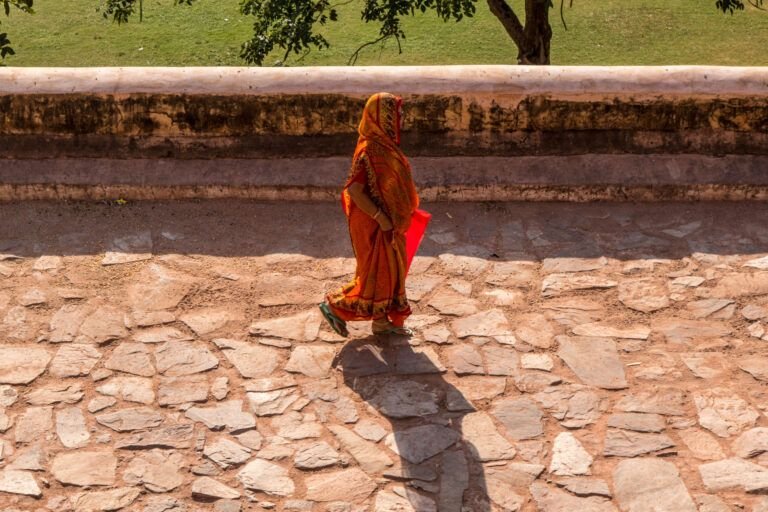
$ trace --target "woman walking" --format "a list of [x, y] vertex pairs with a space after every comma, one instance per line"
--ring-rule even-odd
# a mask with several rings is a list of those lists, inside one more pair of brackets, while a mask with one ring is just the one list
[[386, 334], [411, 335], [411, 331], [403, 326], [411, 311], [406, 296], [405, 281], [408, 264], [406, 252], [406, 235], [419, 202], [409, 163], [399, 146], [402, 114], [402, 99], [389, 93], [377, 93], [367, 101], [359, 127], [359, 137], [350, 172], [342, 193], [342, 204], [348, 220], [350, 234], [357, 265], [354, 280], [342, 287], [329, 293], [320, 308], [325, 318], [336, 332], [344, 337], [348, 336], [346, 321], [372, 321], [373, 334]]

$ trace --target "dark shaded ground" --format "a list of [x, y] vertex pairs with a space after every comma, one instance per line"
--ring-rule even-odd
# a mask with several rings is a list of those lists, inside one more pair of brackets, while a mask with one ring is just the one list
[[[747, 254], [768, 252], [768, 204], [758, 202], [724, 203], [605, 203], [583, 204], [559, 203], [440, 203], [423, 205], [434, 217], [420, 255], [431, 256], [446, 253], [469, 255], [487, 259], [534, 260], [547, 257], [673, 258], [678, 259], [696, 252], [719, 254]], [[166, 232], [175, 240], [154, 235], [153, 254], [186, 252], [192, 254], [232, 257], [287, 253], [296, 253], [318, 258], [351, 257], [344, 216], [336, 203], [271, 203], [230, 200], [212, 201], [145, 202], [122, 205], [112, 204], [32, 202], [0, 204], [0, 251], [16, 253], [21, 256], [96, 254], [104, 252], [113, 238], [149, 229], [156, 235]]]

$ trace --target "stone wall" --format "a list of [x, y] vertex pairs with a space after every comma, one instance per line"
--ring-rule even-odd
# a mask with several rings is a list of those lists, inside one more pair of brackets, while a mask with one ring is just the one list
[[[135, 197], [216, 196], [267, 197], [285, 189], [301, 198], [334, 197], [355, 143], [357, 122], [366, 97], [384, 89], [405, 97], [403, 145], [421, 176], [430, 176], [431, 198], [530, 199], [673, 198], [704, 197], [693, 190], [732, 188], [726, 198], [763, 197], [762, 171], [768, 158], [768, 69], [703, 67], [580, 67], [460, 66], [452, 67], [366, 68], [87, 68], [58, 69], [0, 68], [0, 195], [22, 194], [26, 197], [68, 195], [87, 198], [106, 194], [104, 186]], [[328, 180], [313, 178], [303, 168], [326, 168]], [[520, 171], [520, 158], [539, 173]], [[660, 158], [666, 163], [661, 169], [652, 167]], [[741, 158], [736, 166], [728, 154]]]

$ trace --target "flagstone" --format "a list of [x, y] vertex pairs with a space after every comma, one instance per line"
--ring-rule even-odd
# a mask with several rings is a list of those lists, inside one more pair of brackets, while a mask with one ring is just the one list
[[620, 507], [624, 510], [635, 512], [654, 512], [661, 509], [678, 512], [697, 512], [697, 508], [693, 501], [674, 464], [657, 458], [643, 458], [622, 460], [613, 471], [614, 493]]
[[251, 335], [278, 338], [304, 342], [310, 342], [315, 340], [318, 336], [322, 318], [318, 310], [313, 309], [309, 311], [278, 318], [258, 321], [251, 324], [249, 331]]
[[123, 473], [123, 480], [130, 485], [143, 485], [147, 490], [158, 493], [169, 492], [181, 486], [184, 481], [184, 476], [181, 472], [184, 463], [183, 456], [176, 452], [165, 452], [158, 450], [152, 450], [136, 456], [129, 462]]
[[543, 465], [516, 463], [512, 463], [504, 467], [485, 469], [485, 480], [487, 493], [492, 502], [499, 506], [502, 510], [519, 511], [525, 502], [529, 487], [545, 469]]
[[601, 417], [600, 398], [590, 387], [572, 384], [570, 385], [552, 386], [536, 393], [531, 397], [537, 402], [566, 428], [572, 429], [584, 427], [597, 421]]
[[283, 413], [300, 398], [295, 389], [287, 388], [272, 391], [262, 392], [250, 392], [246, 393], [252, 412], [258, 416], [269, 416]]
[[629, 308], [646, 313], [660, 310], [668, 307], [670, 303], [666, 283], [661, 280], [653, 278], [645, 278], [641, 279], [624, 281], [620, 283], [618, 288], [619, 294], [619, 301]]
[[155, 374], [155, 370], [152, 360], [150, 350], [145, 345], [140, 343], [121, 342], [114, 350], [110, 356], [105, 362], [105, 368], [106, 368], [145, 377], [150, 377]]
[[674, 388], [660, 388], [655, 390], [641, 391], [625, 395], [616, 403], [616, 409], [620, 411], [640, 413], [646, 413], [673, 416], [683, 416], [686, 414], [685, 405], [686, 401], [684, 391]]
[[700, 425], [721, 437], [727, 437], [737, 434], [746, 428], [754, 426], [760, 416], [758, 412], [739, 396], [724, 388], [712, 388], [694, 392], [693, 397], [698, 413]]
[[205, 336], [217, 331], [219, 331], [231, 324], [235, 324], [244, 320], [244, 316], [237, 308], [230, 305], [231, 306], [222, 306], [201, 308], [189, 311], [179, 316], [179, 320], [185, 324], [199, 336]]
[[568, 432], [562, 432], [555, 437], [552, 452], [552, 459], [549, 468], [549, 472], [554, 475], [563, 476], [591, 475], [591, 466], [594, 460], [593, 456], [589, 454], [575, 436]]
[[403, 418], [427, 416], [438, 412], [438, 397], [427, 386], [411, 380], [398, 380], [385, 383], [369, 402], [385, 416], [396, 418]]
[[531, 494], [533, 499], [536, 503], [540, 510], [552, 512], [569, 512], [573, 511], [586, 512], [618, 512], [616, 506], [608, 500], [604, 498], [596, 496], [584, 497], [578, 497], [540, 482], [534, 482], [530, 488]]
[[506, 432], [511, 438], [519, 441], [539, 437], [544, 433], [543, 413], [534, 401], [526, 397], [512, 397], [497, 400], [490, 412], [503, 426]]
[[606, 389], [623, 389], [628, 387], [623, 365], [619, 357], [615, 342], [611, 339], [599, 338], [577, 337], [558, 336], [557, 341], [559, 345], [558, 355], [568, 366], [585, 384]]
[[176, 328], [167, 326], [161, 326], [141, 330], [134, 333], [132, 339], [137, 342], [142, 343], [146, 343], [157, 344], [172, 341], [193, 341], [193, 336], [187, 334]]
[[32, 405], [49, 405], [61, 403], [73, 404], [79, 402], [84, 395], [82, 384], [74, 382], [68, 382], [57, 382], [40, 387], [32, 391], [26, 395], [26, 402]]
[[137, 310], [132, 312], [130, 316], [131, 322], [135, 327], [153, 327], [158, 325], [171, 323], [176, 321], [176, 316], [174, 313], [167, 311], [141, 311]]
[[109, 451], [76, 451], [74, 452], [65, 452], [57, 454], [52, 462], [50, 471], [55, 479], [64, 485], [89, 486], [112, 486], [115, 482], [116, 478], [117, 458]]
[[[12, 463], [7, 465], [6, 469], [31, 471], [40, 472], [44, 471], [48, 468], [49, 464], [48, 450], [44, 447], [44, 443], [41, 441], [26, 447], [20, 447], [14, 455]], [[3, 450], [9, 453], [9, 450]]]
[[736, 307], [734, 301], [730, 299], [704, 299], [690, 302], [685, 306], [690, 312], [692, 317], [698, 319], [702, 318], [729, 319], [734, 315]]
[[721, 277], [715, 286], [711, 288], [703, 288], [699, 289], [697, 295], [702, 297], [717, 298], [732, 298], [764, 295], [768, 294], [768, 272], [760, 271], [761, 272], [739, 273], [732, 273]]
[[150, 405], [155, 401], [155, 395], [152, 379], [141, 377], [137, 377], [117, 376], [112, 378], [104, 384], [96, 388], [98, 392], [104, 395], [115, 397], [123, 400]]
[[161, 377], [159, 381], [157, 401], [160, 406], [170, 406], [207, 401], [209, 388], [208, 378], [204, 375], [190, 375], [179, 377]]
[[210, 477], [199, 477], [193, 481], [191, 488], [192, 496], [205, 500], [212, 499], [216, 500], [223, 499], [238, 499], [241, 495], [240, 491], [226, 485]]
[[563, 379], [558, 375], [549, 372], [529, 371], [520, 372], [512, 376], [515, 387], [522, 393], [536, 393], [544, 390], [549, 387], [562, 383]]
[[554, 297], [562, 294], [576, 291], [597, 290], [602, 290], [614, 288], [618, 285], [618, 282], [604, 277], [589, 275], [562, 273], [554, 273], [546, 276], [543, 281], [541, 287], [541, 293], [542, 297]]
[[280, 363], [280, 352], [272, 348], [255, 344], [251, 342], [247, 342], [220, 338], [212, 341], [221, 350], [225, 356], [235, 367], [243, 377], [250, 378], [269, 377], [273, 373]]
[[594, 496], [600, 496], [608, 498], [612, 497], [611, 491], [606, 481], [602, 479], [589, 477], [565, 477], [555, 481], [556, 485], [564, 488], [569, 492], [575, 495], [583, 497]]
[[273, 496], [290, 496], [294, 494], [295, 486], [286, 469], [276, 464], [260, 459], [255, 459], [249, 463], [237, 473], [237, 478], [245, 488], [257, 491], [261, 491]]
[[158, 448], [163, 449], [183, 449], [190, 448], [192, 444], [194, 431], [194, 425], [190, 423], [188, 424], [179, 424], [141, 431], [122, 437], [116, 441], [115, 448], [133, 450]]
[[606, 433], [603, 454], [606, 456], [631, 457], [660, 451], [675, 447], [674, 441], [668, 436], [664, 434], [636, 432], [626, 430], [608, 429]]
[[38, 498], [42, 496], [42, 491], [31, 473], [24, 471], [5, 469], [0, 472], [0, 492], [13, 494], [30, 496]]
[[446, 360], [449, 367], [458, 375], [481, 374], [485, 374], [482, 357], [478, 351], [473, 345], [464, 343], [451, 346], [445, 350]]
[[96, 348], [91, 345], [85, 344], [67, 344], [59, 347], [50, 365], [50, 371], [53, 376], [60, 377], [76, 377], [88, 375], [101, 358], [101, 352]]
[[243, 463], [252, 457], [251, 450], [225, 437], [221, 437], [211, 442], [206, 441], [203, 454], [225, 470]]
[[501, 336], [505, 336], [511, 334], [508, 321], [506, 317], [502, 311], [497, 308], [454, 320], [451, 324], [452, 329], [458, 338], [465, 338], [471, 336], [488, 336], [492, 337]]
[[489, 375], [494, 376], [509, 376], [514, 375], [518, 372], [520, 363], [520, 357], [514, 348], [507, 346], [496, 346], [489, 344], [482, 347], [480, 350], [483, 355], [485, 363], [485, 367]]
[[349, 501], [355, 503], [361, 502], [371, 495], [376, 488], [376, 483], [367, 476], [364, 472], [357, 468], [351, 468], [329, 473], [321, 473], [308, 476], [305, 480], [307, 500], [319, 502]]
[[664, 430], [665, 426], [665, 422], [663, 416], [656, 414], [632, 413], [614, 413], [608, 417], [607, 426], [631, 431], [642, 432], [658, 433]]
[[690, 451], [695, 458], [706, 461], [724, 459], [726, 456], [718, 441], [710, 434], [704, 431], [695, 429], [679, 430], [677, 434]]
[[49, 331], [48, 338], [51, 343], [62, 343], [71, 342], [75, 340], [85, 319], [93, 312], [94, 307], [90, 305], [69, 304], [65, 304], [52, 316], [49, 325]]
[[490, 416], [483, 412], [474, 412], [463, 417], [461, 423], [463, 438], [470, 452], [475, 459], [482, 462], [513, 459], [516, 453], [515, 447], [499, 433]]
[[187, 410], [185, 415], [188, 419], [201, 422], [207, 426], [210, 430], [217, 430], [226, 429], [230, 432], [235, 432], [248, 430], [255, 427], [256, 423], [253, 414], [243, 411], [243, 400], [231, 400], [218, 403], [212, 407], [195, 406]]
[[409, 299], [417, 302], [420, 301], [431, 292], [442, 282], [444, 278], [437, 276], [425, 274], [410, 276], [406, 281], [407, 293]]
[[546, 349], [551, 348], [556, 332], [545, 315], [537, 313], [531, 313], [518, 316], [515, 322], [517, 326], [515, 330], [515, 335], [517, 339], [530, 345], [537, 348]]
[[392, 459], [373, 442], [363, 439], [347, 428], [337, 425], [328, 425], [328, 429], [333, 433], [343, 449], [350, 453], [360, 466], [363, 471], [370, 475], [375, 475], [382, 472], [387, 468], [393, 465]]
[[602, 323], [590, 323], [577, 326], [573, 328], [573, 333], [578, 336], [595, 337], [602, 337], [619, 338], [643, 340], [647, 340], [650, 335], [651, 331], [649, 327], [638, 325], [626, 327], [618, 327]]
[[130, 431], [146, 429], [156, 427], [160, 425], [164, 419], [163, 415], [151, 408], [147, 407], [124, 408], [113, 412], [101, 414], [96, 416], [97, 422], [118, 432]]
[[471, 315], [477, 313], [479, 304], [476, 300], [469, 298], [464, 295], [449, 289], [447, 290], [442, 290], [434, 294], [427, 304], [443, 315], [454, 316], [458, 317]]
[[56, 412], [56, 431], [60, 441], [67, 448], [80, 448], [87, 445], [90, 438], [90, 434], [82, 410], [78, 407], [70, 407]]
[[292, 350], [290, 358], [285, 367], [286, 371], [294, 373], [300, 373], [309, 377], [316, 378], [322, 378], [328, 375], [336, 352], [334, 348], [330, 346], [314, 345], [299, 345]]
[[549, 319], [565, 327], [573, 328], [578, 325], [596, 322], [602, 319], [605, 314], [605, 308], [600, 302], [580, 297], [565, 297], [549, 299], [540, 306]]
[[35, 346], [23, 345], [6, 345], [0, 347], [0, 383], [5, 384], [30, 384], [44, 372], [48, 364], [51, 360], [51, 353], [44, 348]]
[[124, 312], [112, 306], [101, 306], [85, 317], [79, 328], [79, 333], [75, 341], [82, 343], [95, 343], [100, 345], [126, 337], [128, 335], [128, 331], [125, 326]]
[[542, 260], [541, 273], [554, 273], [583, 272], [587, 271], [598, 270], [606, 266], [608, 262], [607, 258], [603, 257], [595, 258], [546, 258]]
[[37, 442], [47, 439], [53, 430], [53, 409], [50, 405], [40, 407], [29, 407], [16, 417], [14, 430], [16, 443], [28, 443]]
[[396, 371], [399, 375], [412, 375], [442, 373], [446, 372], [446, 368], [442, 363], [436, 351], [430, 347], [421, 347], [401, 346], [396, 349], [394, 366]]
[[764, 356], [750, 356], [739, 359], [737, 362], [738, 367], [745, 372], [749, 374], [758, 381], [768, 382], [768, 362]]
[[459, 439], [459, 434], [454, 430], [437, 425], [423, 425], [393, 432], [386, 437], [385, 443], [391, 450], [404, 459], [414, 464], [418, 464], [436, 455], [452, 445]]
[[219, 361], [203, 343], [193, 343], [172, 341], [163, 344], [155, 350], [155, 358], [158, 372], [168, 376], [181, 376], [204, 372], [215, 368], [219, 365]]
[[730, 458], [702, 464], [698, 467], [702, 482], [706, 490], [710, 492], [718, 492], [733, 489], [741, 489], [748, 492], [765, 492], [768, 488], [768, 468], [739, 458]]
[[732, 448], [734, 453], [740, 457], [745, 459], [755, 457], [763, 453], [768, 452], [768, 428], [764, 427], [757, 427], [744, 432], [733, 441]]
[[171, 309], [176, 307], [192, 289], [196, 280], [191, 276], [158, 264], [151, 263], [132, 278], [132, 282], [127, 289], [127, 298], [134, 311], [155, 311]]
[[[77, 493], [73, 494], [69, 500], [65, 496], [60, 496], [50, 499], [47, 506], [55, 511], [58, 506], [69, 506], [70, 502], [72, 508], [67, 509], [76, 512], [91, 512], [112, 511], [124, 509], [129, 506], [137, 499], [141, 492], [138, 488], [124, 487], [105, 491], [93, 491]], [[157, 498], [152, 497], [148, 499], [146, 508], [141, 509], [145, 512], [161, 512], [169, 510], [164, 502], [158, 506], [163, 508], [156, 508], [155, 505]]]
[[319, 441], [308, 445], [298, 450], [294, 456], [294, 466], [300, 469], [309, 470], [313, 470], [338, 465], [341, 461], [341, 455], [332, 447], [323, 441]]

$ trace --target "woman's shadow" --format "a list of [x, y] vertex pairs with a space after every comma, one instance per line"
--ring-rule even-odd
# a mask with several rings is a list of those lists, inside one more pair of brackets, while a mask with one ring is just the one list
[[391, 433], [382, 442], [400, 456], [399, 460], [382, 475], [400, 485], [381, 492], [376, 496], [377, 504], [408, 504], [416, 512], [490, 512], [483, 466], [477, 459], [475, 446], [463, 438], [462, 424], [466, 415], [474, 412], [474, 408], [458, 389], [443, 378], [444, 369], [433, 351], [411, 346], [406, 338], [397, 336], [360, 338], [346, 343], [335, 359], [334, 365], [342, 374], [346, 385], [391, 423]]

